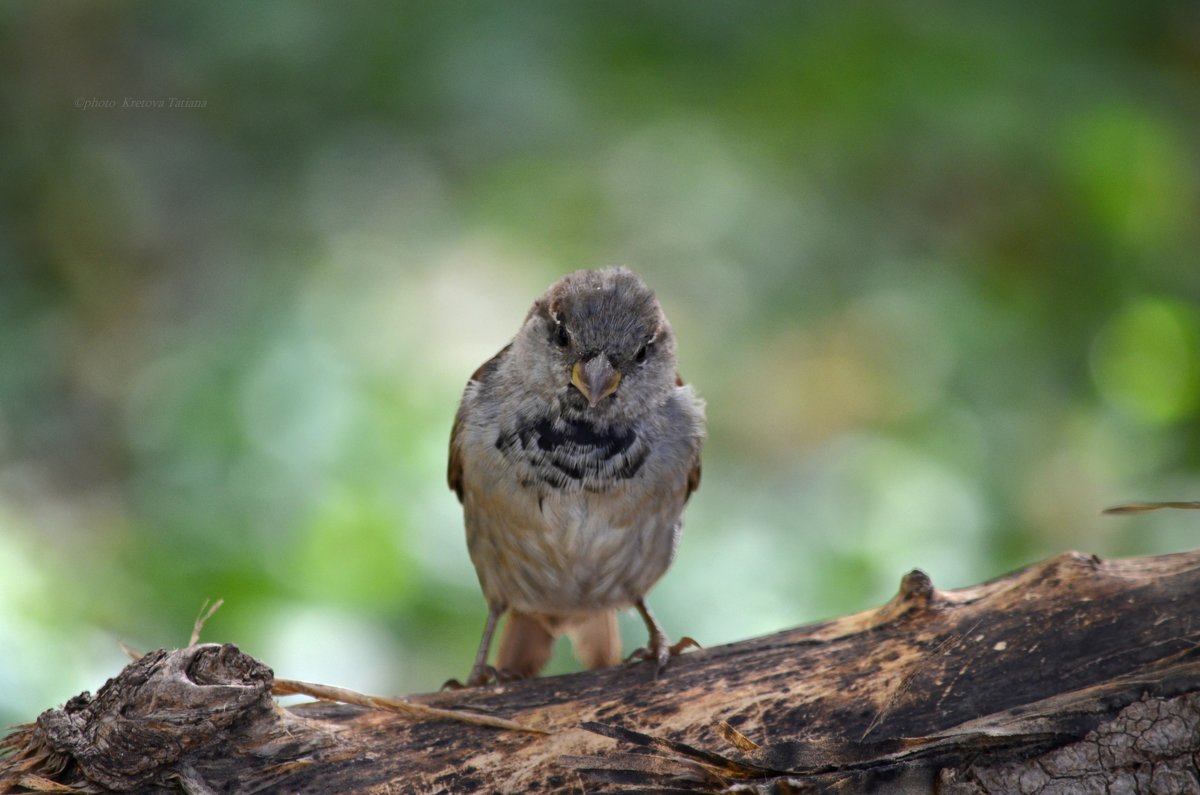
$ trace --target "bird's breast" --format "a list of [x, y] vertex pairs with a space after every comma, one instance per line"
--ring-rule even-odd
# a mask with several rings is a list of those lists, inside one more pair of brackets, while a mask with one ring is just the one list
[[[680, 507], [668, 499], [656, 499], [643, 489], [632, 488], [604, 493], [556, 490], [541, 495], [523, 489], [484, 505], [468, 506], [469, 549], [487, 597], [521, 610], [551, 614], [566, 614], [629, 605], [646, 593], [668, 568], [678, 543]], [[484, 509], [472, 516], [472, 507]]]
[[654, 465], [649, 442], [633, 429], [598, 429], [592, 425], [546, 419], [521, 425], [497, 437], [489, 456], [495, 463], [475, 473], [465, 501], [469, 549], [488, 598], [522, 609], [553, 614], [627, 605], [644, 594], [670, 565], [677, 543], [684, 491], [681, 475]]
[[546, 415], [522, 420], [497, 434], [494, 445], [499, 454], [527, 481], [552, 489], [604, 491], [618, 483], [638, 476], [651, 449], [644, 435], [634, 426], [602, 426], [585, 419], [571, 419]]

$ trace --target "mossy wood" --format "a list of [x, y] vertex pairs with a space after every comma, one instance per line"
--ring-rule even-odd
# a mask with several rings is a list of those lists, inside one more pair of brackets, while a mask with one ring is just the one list
[[681, 656], [656, 680], [648, 664], [410, 698], [415, 703], [506, 718], [547, 734], [509, 730], [330, 702], [280, 708], [272, 698], [272, 671], [230, 645], [207, 644], [152, 653], [133, 663], [92, 697], [85, 694], [9, 735], [0, 765], [0, 791], [245, 793], [276, 792], [686, 792], [933, 791], [955, 793], [1010, 792], [1200, 792], [1200, 551], [1159, 557], [1107, 561], [1069, 553], [973, 588], [939, 592], [920, 571], [905, 576], [899, 595], [877, 610]]

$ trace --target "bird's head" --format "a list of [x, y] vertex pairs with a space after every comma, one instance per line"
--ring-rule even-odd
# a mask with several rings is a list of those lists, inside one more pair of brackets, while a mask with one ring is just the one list
[[558, 401], [566, 412], [600, 420], [633, 419], [667, 399], [676, 382], [675, 346], [671, 328], [655, 296], [638, 275], [622, 266], [598, 270], [579, 270], [558, 280], [534, 303], [514, 344], [514, 364], [518, 364], [526, 389], [545, 398]]

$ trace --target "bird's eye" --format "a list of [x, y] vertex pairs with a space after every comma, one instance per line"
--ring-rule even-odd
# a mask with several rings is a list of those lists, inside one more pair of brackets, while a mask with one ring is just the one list
[[652, 342], [647, 342], [639, 348], [635, 356], [635, 361], [639, 364], [643, 363], [646, 359]]
[[561, 348], [565, 348], [569, 345], [570, 339], [569, 333], [563, 323], [557, 322], [553, 331], [552, 340], [555, 345]]

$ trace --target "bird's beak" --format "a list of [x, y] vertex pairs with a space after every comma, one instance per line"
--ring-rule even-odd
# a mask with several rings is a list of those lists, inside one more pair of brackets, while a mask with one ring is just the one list
[[580, 361], [573, 366], [571, 383], [579, 390], [588, 401], [590, 407], [594, 407], [599, 401], [615, 392], [621, 379], [621, 373], [613, 368], [606, 355], [601, 353], [584, 362]]

